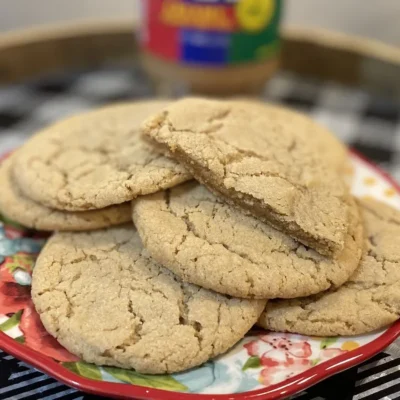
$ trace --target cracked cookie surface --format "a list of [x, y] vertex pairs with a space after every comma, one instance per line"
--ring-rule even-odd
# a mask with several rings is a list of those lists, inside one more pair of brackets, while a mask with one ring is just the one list
[[170, 373], [194, 367], [226, 351], [244, 336], [257, 320], [265, 306], [265, 301], [245, 300], [226, 297], [191, 284], [184, 283], [169, 271], [150, 259], [147, 252], [143, 249], [140, 238], [133, 225], [86, 233], [57, 233], [48, 242], [39, 256], [33, 272], [32, 295], [35, 306], [46, 329], [69, 351], [88, 362], [134, 369], [143, 373]]
[[348, 279], [357, 267], [361, 255], [362, 237], [362, 229], [357, 208], [353, 199], [350, 207], [351, 225], [347, 235], [345, 248], [335, 260], [307, 248], [295, 240], [253, 217], [245, 215], [237, 209], [233, 208], [215, 196], [203, 186], [194, 182], [189, 182], [166, 191], [138, 198], [132, 202], [133, 208], [133, 219], [144, 244], [152, 257], [186, 281], [223, 293], [238, 297], [249, 298], [271, 298], [282, 297], [289, 298], [314, 294], [342, 284]]
[[276, 104], [265, 103], [265, 101], [261, 101], [248, 98], [242, 98], [237, 101], [246, 102], [250, 102], [259, 106], [268, 107], [270, 113], [274, 113], [275, 117], [285, 121], [297, 127], [295, 134], [309, 141], [309, 145], [314, 147], [314, 149], [324, 155], [324, 160], [341, 173], [350, 168], [351, 164], [347, 146], [343, 143], [331, 132], [323, 126], [315, 122], [308, 116], [304, 114]]
[[150, 193], [173, 186], [190, 178], [189, 174], [176, 162], [161, 155], [140, 138], [139, 129], [140, 124], [145, 118], [161, 109], [168, 102], [162, 101], [150, 101], [148, 102], [129, 103], [106, 107], [72, 117], [49, 127], [32, 138], [19, 151], [18, 161], [14, 165], [14, 176], [23, 193], [34, 200], [52, 208], [70, 211], [79, 211], [102, 208], [131, 200], [138, 195]]
[[78, 212], [69, 212], [52, 209], [44, 206], [32, 200], [24, 195], [14, 181], [12, 174], [12, 166], [15, 155], [14, 154], [3, 161], [0, 167], [0, 183], [2, 191], [0, 198], [0, 212], [12, 220], [30, 228], [49, 231], [60, 230], [78, 231], [96, 229], [107, 227], [124, 223], [131, 220], [131, 210], [130, 203], [125, 203], [108, 207], [103, 209]]
[[325, 255], [338, 254], [343, 248], [348, 225], [348, 190], [337, 169], [332, 166], [332, 157], [318, 150], [311, 136], [318, 136], [318, 125], [304, 116], [299, 117], [295, 112], [255, 102], [235, 101], [223, 101], [189, 98], [171, 104], [161, 112], [146, 120], [142, 127], [144, 136], [154, 141], [179, 162], [198, 180], [230, 204], [235, 205], [294, 237], [301, 242]]
[[400, 249], [399, 245], [400, 231], [400, 212], [384, 204], [374, 200], [360, 200], [359, 204], [364, 221], [365, 243], [363, 255], [359, 266], [349, 281], [335, 291], [331, 291], [307, 298], [290, 300], [276, 300], [269, 302], [258, 323], [261, 326], [271, 330], [286, 331], [308, 335], [327, 336], [363, 334], [383, 327], [397, 320], [400, 316]]

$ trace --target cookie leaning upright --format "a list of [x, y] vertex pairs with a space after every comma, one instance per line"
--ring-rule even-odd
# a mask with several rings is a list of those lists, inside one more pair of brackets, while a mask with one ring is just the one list
[[143, 133], [161, 146], [185, 167], [194, 177], [228, 202], [241, 208], [325, 255], [337, 255], [343, 248], [348, 227], [348, 191], [338, 171], [316, 148], [307, 132], [315, 129], [315, 123], [304, 117], [301, 123], [292, 124], [282, 112], [276, 112], [276, 108], [253, 102], [235, 101], [224, 101], [190, 98], [173, 103], [143, 123]]
[[85, 361], [103, 365], [112, 365], [124, 368], [132, 368], [141, 373], [171, 373], [194, 367], [226, 351], [244, 336], [257, 320], [265, 305], [265, 301], [245, 300], [226, 297], [182, 281], [151, 259], [143, 248], [138, 234], [132, 225], [87, 233], [57, 233], [48, 242], [40, 254], [33, 272], [32, 285], [32, 299], [46, 329], [52, 335], [67, 349]]
[[145, 118], [161, 109], [168, 103], [161, 101], [150, 101], [146, 102], [130, 103], [106, 107], [72, 117], [49, 127], [32, 138], [18, 151], [18, 158], [14, 164], [14, 177], [24, 195], [48, 207], [70, 211], [80, 211], [103, 208], [113, 204], [119, 204], [132, 199], [138, 195], [150, 193], [173, 186], [190, 178], [189, 174], [175, 162], [157, 153], [146, 143], [140, 139], [139, 126]]
[[316, 296], [290, 300], [274, 300], [269, 303], [259, 321], [259, 325], [269, 330], [286, 331], [308, 335], [327, 336], [363, 334], [383, 327], [397, 320], [400, 316], [400, 211], [375, 200], [361, 200], [359, 203], [365, 226], [365, 241], [364, 252], [358, 268], [349, 280], [342, 286], [336, 290], [326, 292]]

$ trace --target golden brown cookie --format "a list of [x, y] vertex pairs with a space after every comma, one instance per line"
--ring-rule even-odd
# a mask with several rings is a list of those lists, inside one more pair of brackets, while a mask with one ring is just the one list
[[14, 165], [14, 175], [17, 183], [25, 195], [40, 203], [52, 208], [70, 211], [81, 211], [102, 208], [115, 204], [119, 204], [132, 199], [139, 195], [150, 193], [173, 186], [188, 179], [190, 175], [174, 161], [162, 156], [140, 138], [139, 126], [143, 119], [167, 105], [163, 100], [122, 104], [103, 108], [72, 117], [49, 127], [28, 141], [19, 151], [18, 160]]
[[235, 205], [325, 255], [337, 254], [343, 249], [348, 226], [348, 190], [337, 169], [332, 167], [332, 161], [313, 144], [312, 133], [319, 128], [306, 117], [292, 118], [293, 112], [284, 113], [282, 109], [254, 102], [236, 101], [221, 101], [196, 98], [189, 98], [175, 102], [143, 123], [143, 134], [161, 145], [197, 179], [230, 204]]
[[36, 308], [45, 327], [65, 348], [85, 361], [102, 365], [111, 365], [124, 368], [133, 368], [140, 373], [170, 373], [194, 367], [226, 351], [244, 336], [257, 320], [265, 305], [265, 301], [245, 300], [226, 297], [190, 284], [184, 283], [163, 267], [151, 260], [143, 248], [138, 234], [132, 225], [87, 233], [57, 233], [48, 242], [39, 257], [33, 272], [32, 297]]
[[346, 237], [346, 246], [336, 260], [321, 255], [255, 218], [244, 214], [216, 197], [203, 186], [193, 182], [189, 182], [166, 191], [140, 197], [133, 201], [133, 219], [145, 246], [153, 258], [168, 268], [184, 280], [218, 292], [245, 298], [272, 298], [281, 297], [290, 298], [309, 295], [341, 285], [352, 275], [360, 260], [362, 240], [362, 229], [357, 207], [352, 199], [351, 204], [351, 225]]
[[[262, 102], [268, 113], [274, 113], [275, 117], [285, 121], [293, 126], [299, 127], [293, 133], [307, 140], [308, 140], [310, 145], [314, 147], [317, 152], [324, 155], [324, 158], [327, 163], [342, 173], [344, 169], [348, 169], [350, 164], [350, 160], [347, 147], [331, 132], [323, 126], [315, 122], [306, 115], [279, 105]], [[242, 101], [253, 102], [260, 105], [260, 101], [249, 98], [241, 98], [236, 101]]]
[[400, 212], [382, 203], [372, 200], [363, 200], [359, 202], [365, 226], [365, 249], [359, 267], [347, 283], [336, 290], [326, 292], [318, 295], [300, 299], [270, 301], [257, 324], [269, 330], [286, 331], [308, 335], [327, 336], [363, 334], [383, 327], [397, 320], [400, 316]]
[[125, 203], [108, 207], [103, 209], [79, 212], [69, 212], [51, 209], [36, 202], [25, 196], [14, 181], [12, 174], [12, 165], [16, 155], [12, 155], [1, 164], [0, 171], [0, 183], [2, 191], [0, 198], [0, 212], [8, 218], [25, 226], [34, 229], [51, 231], [55, 230], [60, 231], [77, 231], [97, 229], [119, 224], [127, 222], [131, 220], [131, 208], [129, 203]]

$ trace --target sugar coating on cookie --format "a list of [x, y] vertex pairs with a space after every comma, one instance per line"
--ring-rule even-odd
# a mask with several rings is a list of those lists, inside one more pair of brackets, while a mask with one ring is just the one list
[[45, 327], [65, 348], [85, 361], [102, 365], [110, 365], [126, 368], [133, 368], [140, 373], [170, 373], [194, 367], [226, 351], [244, 336], [257, 320], [265, 306], [265, 301], [245, 300], [226, 297], [188, 283], [184, 283], [163, 267], [151, 260], [143, 248], [138, 234], [132, 226], [128, 226], [87, 233], [57, 233], [49, 240], [39, 257], [33, 272], [32, 289], [32, 299]]
[[348, 226], [347, 188], [337, 169], [332, 166], [332, 157], [320, 151], [313, 142], [312, 136], [318, 131], [318, 125], [304, 116], [299, 119], [294, 112], [256, 102], [211, 100], [196, 98], [188, 98], [173, 103], [161, 112], [150, 118], [143, 125], [143, 134], [160, 145], [191, 172], [195, 178], [232, 205], [238, 206], [260, 219], [289, 234], [310, 247], [325, 255], [337, 254], [343, 249]]
[[172, 189], [151, 195], [140, 197], [133, 201], [133, 219], [145, 246], [153, 258], [168, 268], [184, 280], [229, 295], [246, 298], [274, 298], [279, 297], [290, 298], [310, 295], [343, 284], [351, 275], [357, 267], [361, 255], [362, 229], [357, 208], [353, 200], [350, 207], [351, 213], [351, 222], [350, 229], [346, 237], [346, 246], [337, 259], [323, 256], [257, 219], [231, 207], [214, 195], [203, 186], [193, 182], [188, 182]]
[[342, 142], [331, 132], [323, 126], [315, 122], [309, 116], [285, 107], [279, 105], [266, 103], [263, 101], [256, 100], [249, 98], [238, 98], [238, 101], [242, 101], [251, 102], [259, 106], [268, 107], [269, 113], [273, 113], [275, 117], [284, 120], [294, 126], [299, 127], [293, 132], [298, 136], [302, 137], [307, 140], [310, 146], [313, 146], [316, 151], [323, 155], [325, 161], [334, 168], [343, 173], [344, 170], [349, 168], [351, 163], [347, 146]]
[[25, 195], [49, 207], [69, 211], [78, 211], [102, 208], [131, 200], [137, 196], [173, 186], [188, 179], [190, 175], [176, 162], [161, 155], [139, 137], [139, 126], [144, 119], [167, 104], [165, 101], [148, 101], [110, 106], [75, 116], [53, 125], [36, 135], [23, 146], [19, 152], [18, 159], [14, 166], [15, 178], [19, 186]]
[[374, 200], [360, 200], [359, 203], [365, 226], [365, 245], [363, 255], [359, 266], [349, 281], [336, 290], [301, 299], [270, 301], [257, 324], [270, 330], [285, 331], [309, 335], [327, 336], [363, 334], [384, 327], [400, 318], [400, 211], [394, 209], [389, 206]]
[[77, 231], [97, 229], [120, 224], [127, 222], [131, 220], [131, 208], [129, 203], [125, 203], [108, 207], [103, 209], [78, 212], [69, 212], [52, 209], [42, 205], [30, 199], [23, 194], [14, 180], [12, 174], [12, 166], [15, 156], [13, 155], [1, 163], [0, 170], [0, 184], [2, 192], [0, 198], [0, 212], [10, 219], [27, 227], [40, 230], [52, 231], [56, 230], [61, 231]]

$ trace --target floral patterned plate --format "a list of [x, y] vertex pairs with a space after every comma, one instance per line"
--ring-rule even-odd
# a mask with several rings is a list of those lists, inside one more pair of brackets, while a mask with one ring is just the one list
[[[37, 255], [46, 240], [46, 235], [22, 227], [2, 217], [0, 227], [0, 348], [67, 384], [85, 391], [111, 397], [137, 399], [211, 400], [280, 399], [304, 389], [329, 376], [359, 363], [385, 348], [400, 335], [400, 320], [386, 329], [366, 335], [351, 337], [322, 338], [261, 331], [253, 331], [226, 354], [190, 371], [169, 375], [144, 375], [134, 371], [111, 367], [99, 367], [81, 361], [66, 350], [45, 331], [33, 306], [30, 296], [31, 273]], [[353, 192], [358, 196], [369, 196], [380, 199], [400, 209], [400, 188], [391, 178], [353, 152], [351, 169], [347, 172], [352, 181]]]

